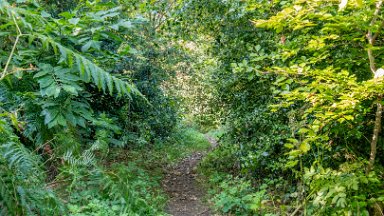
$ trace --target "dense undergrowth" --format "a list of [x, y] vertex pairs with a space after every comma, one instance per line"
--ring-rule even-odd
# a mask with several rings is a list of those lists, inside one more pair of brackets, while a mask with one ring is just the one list
[[[216, 104], [212, 108], [220, 114], [216, 117], [225, 129], [219, 146], [204, 159], [200, 171], [207, 176], [211, 190], [211, 202], [218, 211], [225, 214], [242, 215], [381, 215], [383, 211], [383, 161], [380, 156], [383, 150], [383, 141], [381, 133], [382, 105], [382, 36], [383, 10], [381, 1], [235, 1], [212, 1], [196, 0], [189, 3], [180, 22], [188, 20], [185, 29], [198, 35], [197, 42], [203, 34], [208, 39], [202, 47], [208, 53], [207, 57], [217, 63], [215, 68], [207, 67], [209, 78], [207, 82]], [[213, 116], [206, 112], [201, 119], [208, 120]]]
[[101, 161], [96, 162], [93, 168], [76, 166], [77, 177], [70, 176], [70, 173], [61, 173], [61, 177], [57, 178], [57, 184], [53, 181], [54, 190], [61, 198], [67, 202], [66, 206], [69, 215], [168, 215], [163, 211], [168, 198], [162, 189], [161, 182], [164, 172], [170, 167], [193, 152], [206, 150], [211, 146], [202, 134], [195, 129], [185, 126], [180, 126], [166, 140], [156, 143], [151, 147], [146, 146], [123, 150], [118, 148], [111, 149], [108, 157]]
[[220, 144], [202, 160], [199, 169], [209, 191], [208, 199], [217, 213], [233, 215], [382, 215], [384, 207], [382, 116], [383, 112], [383, 44], [384, 8], [382, 0], [274, 0], [113, 0], [0, 0], [0, 215], [164, 215], [163, 208], [167, 199], [159, 185], [163, 170], [191, 152], [208, 148], [209, 144], [202, 134], [191, 128], [197, 128], [218, 139]]
[[[0, 88], [1, 118], [0, 133], [0, 215], [154, 215], [161, 214], [165, 198], [158, 190], [158, 177], [153, 179], [149, 171], [128, 158], [120, 157], [120, 153], [153, 148], [171, 137], [179, 123], [176, 98], [165, 93], [163, 83], [171, 78], [178, 67], [173, 65], [184, 57], [183, 50], [169, 40], [167, 33], [158, 30], [163, 24], [163, 16], [152, 17], [154, 11], [169, 10], [169, 5], [148, 3], [139, 1], [28, 1], [12, 1], [0, 1], [0, 63], [1, 67]], [[169, 158], [176, 159], [182, 153], [176, 153]]]

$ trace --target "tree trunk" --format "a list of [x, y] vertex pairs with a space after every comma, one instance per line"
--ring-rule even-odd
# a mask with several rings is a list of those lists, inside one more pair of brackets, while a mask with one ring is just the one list
[[378, 100], [377, 104], [376, 102], [377, 108], [375, 118], [375, 122], [374, 127], [371, 144], [371, 150], [370, 154], [369, 163], [367, 170], [367, 175], [372, 170], [374, 165], [377, 149], [377, 144], [379, 135], [381, 128], [381, 121], [383, 108], [381, 102], [382, 97], [379, 97]]
[[[382, 95], [377, 98], [377, 102], [376, 104], [377, 108], [375, 117], [375, 121], [373, 133], [371, 143], [371, 149], [368, 167], [367, 166], [366, 174], [368, 175], [369, 173], [373, 168], [375, 160], [377, 150], [377, 146], [378, 138], [380, 132], [381, 126], [381, 121], [383, 108], [381, 103], [382, 99]], [[370, 45], [373, 47], [375, 44], [375, 42], [381, 31], [384, 26], [384, 21], [381, 21], [381, 22], [378, 29], [377, 29], [376, 33], [372, 33], [371, 28], [368, 32], [366, 36]], [[370, 67], [371, 71], [374, 75], [374, 78], [377, 78], [377, 72], [375, 62], [375, 58], [373, 54], [372, 48], [368, 48], [368, 54]], [[371, 27], [373, 27], [376, 23], [379, 16], [380, 12], [383, 2], [383, 0], [378, 0], [376, 3], [376, 8], [371, 21], [370, 26]]]

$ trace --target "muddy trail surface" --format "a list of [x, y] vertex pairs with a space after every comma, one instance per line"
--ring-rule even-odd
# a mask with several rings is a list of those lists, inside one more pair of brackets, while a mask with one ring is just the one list
[[[214, 215], [208, 206], [202, 202], [203, 198], [205, 194], [203, 190], [199, 184], [196, 178], [198, 177], [196, 170], [198, 164], [207, 152], [196, 152], [184, 159], [175, 166], [168, 171], [163, 181], [163, 186], [165, 191], [169, 195], [170, 199], [166, 208], [166, 212], [171, 215], [176, 216], [212, 216]], [[211, 150], [212, 149], [218, 144], [214, 139], [210, 137], [206, 137], [211, 144]]]

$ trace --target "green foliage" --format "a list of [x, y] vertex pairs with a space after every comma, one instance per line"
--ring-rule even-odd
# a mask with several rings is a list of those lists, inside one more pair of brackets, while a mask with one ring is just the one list
[[[376, 29], [375, 16], [371, 17], [366, 15], [374, 13], [370, 2], [365, 2], [364, 6], [350, 2], [346, 9], [331, 1], [317, 2], [311, 2], [307, 5], [303, 5], [298, 1], [287, 6], [275, 15], [266, 20], [255, 20], [256, 27], [274, 28], [277, 33], [290, 31], [288, 42], [277, 48], [276, 56], [283, 63], [267, 70], [276, 72], [281, 77], [274, 83], [277, 87], [275, 91], [281, 98], [281, 102], [273, 107], [296, 108], [294, 118], [290, 126], [294, 130], [291, 138], [287, 140], [286, 146], [289, 150], [288, 157], [290, 161], [287, 165], [292, 169], [305, 166], [313, 164], [321, 164], [318, 175], [307, 175], [299, 171], [299, 175], [303, 175], [311, 184], [309, 194], [318, 194], [309, 196], [309, 205], [303, 208], [311, 209], [314, 214], [349, 214], [353, 212], [364, 215], [370, 210], [381, 201], [368, 201], [378, 200], [381, 195], [373, 191], [381, 186], [372, 183], [380, 181], [374, 174], [364, 173], [364, 167], [357, 164], [356, 157], [367, 157], [370, 151], [367, 147], [371, 141], [366, 138], [372, 136], [373, 127], [370, 123], [371, 105], [381, 95], [382, 87], [380, 79], [371, 79], [371, 74], [367, 66], [375, 67], [375, 63], [370, 53], [373, 43], [369, 37], [373, 30], [377, 36], [381, 31]], [[368, 43], [363, 39], [366, 34], [349, 27], [353, 22], [353, 26], [361, 26], [364, 31], [368, 32]], [[365, 190], [354, 193], [360, 186], [368, 183], [372, 188], [363, 186]], [[327, 210], [319, 203], [336, 206], [331, 210]], [[368, 54], [361, 52], [360, 46], [368, 47]], [[355, 185], [339, 184], [347, 180]], [[383, 54], [378, 51], [374, 56], [379, 58]], [[289, 14], [294, 14], [293, 18], [285, 19]], [[382, 46], [379, 41], [375, 46]], [[336, 155], [342, 155], [346, 158], [341, 158]], [[322, 166], [329, 167], [323, 170]], [[345, 46], [350, 41], [351, 45]], [[371, 156], [373, 147], [371, 145]]]
[[66, 190], [69, 195], [69, 200], [68, 209], [70, 215], [155, 215], [162, 215], [162, 207], [165, 202], [165, 197], [161, 196], [158, 191], [158, 182], [144, 170], [132, 162], [126, 165], [115, 165], [105, 170], [95, 167], [89, 172], [83, 169], [84, 176], [77, 181], [74, 187]]
[[[126, 1], [106, 2], [102, 1], [27, 1], [0, 1], [0, 96], [2, 123], [0, 129], [3, 133], [0, 144], [1, 149], [0, 164], [2, 177], [0, 203], [1, 214], [12, 215], [61, 215], [65, 214], [112, 215], [161, 215], [161, 209], [164, 198], [158, 194], [153, 194], [149, 189], [158, 185], [145, 185], [151, 181], [139, 168], [128, 169], [124, 166], [116, 169], [116, 173], [109, 173], [100, 161], [105, 160], [112, 149], [140, 144], [149, 144], [166, 137], [171, 133], [178, 120], [176, 100], [165, 94], [161, 84], [171, 76], [170, 58], [162, 53], [170, 54], [173, 46], [162, 32], [155, 32], [160, 20], [142, 18], [156, 10], [166, 10], [167, 5], [161, 4], [153, 8], [138, 9]], [[86, 194], [88, 198], [75, 200], [71, 198]], [[104, 211], [103, 207], [115, 206], [112, 211]], [[139, 87], [146, 97], [138, 91], [135, 84]], [[70, 200], [68, 205], [60, 199]], [[86, 189], [83, 194], [77, 195], [82, 189]]]
[[215, 96], [217, 93], [214, 87], [214, 76], [220, 64], [216, 59], [209, 55], [207, 50], [208, 48], [203, 41], [205, 39], [198, 39], [202, 42], [184, 42], [181, 47], [189, 53], [189, 57], [184, 64], [186, 64], [184, 71], [178, 72], [174, 78], [169, 81], [170, 88], [169, 92], [174, 95], [180, 98], [180, 111], [183, 115], [183, 118], [188, 121], [195, 124], [200, 130], [206, 132], [212, 129], [216, 129], [219, 125], [221, 120], [220, 115], [223, 111], [223, 107], [219, 107]]
[[[266, 191], [280, 197], [289, 196], [289, 206], [285, 211], [311, 215], [370, 214], [380, 214], [382, 210], [381, 192], [379, 192], [381, 177], [369, 172], [373, 163], [377, 173], [382, 172], [383, 160], [374, 157], [376, 150], [374, 140], [378, 139], [378, 152], [382, 153], [382, 136], [377, 134], [381, 127], [379, 121], [382, 116], [374, 115], [373, 108], [380, 110], [382, 99], [382, 90], [381, 65], [378, 59], [382, 59], [382, 10], [380, 1], [192, 1], [186, 5], [187, 20], [192, 24], [184, 27], [191, 32], [191, 26], [197, 30], [192, 33], [210, 38], [207, 43], [211, 55], [218, 60], [214, 84], [216, 101], [226, 108], [224, 113], [224, 122], [228, 130], [220, 147], [208, 156], [202, 167], [208, 175], [216, 169], [252, 180], [259, 184], [274, 179], [284, 178], [292, 185], [279, 191]], [[345, 180], [357, 182], [358, 187], [342, 184]], [[317, 174], [309, 175], [307, 170], [315, 169]], [[228, 199], [235, 201], [238, 195]]]
[[[93, 85], [104, 92], [114, 95], [127, 98], [133, 93], [140, 95], [133, 85], [109, 73], [106, 69], [99, 67], [97, 59], [108, 54], [99, 49], [92, 49], [79, 48], [80, 44], [88, 41], [85, 36], [107, 35], [111, 33], [111, 28], [107, 28], [107, 23], [123, 23], [122, 19], [115, 17], [120, 14], [117, 9], [106, 10], [109, 6], [105, 5], [101, 7], [86, 3], [86, 10], [95, 10], [95, 15], [83, 12], [78, 12], [79, 18], [68, 20], [68, 16], [76, 17], [76, 14], [64, 13], [55, 18], [45, 11], [39, 4], [30, 2], [10, 3], [6, 1], [0, 1], [0, 25], [4, 34], [0, 35], [1, 44], [0, 63], [2, 70], [0, 92], [1, 90], [2, 115], [9, 118], [3, 118], [2, 129], [3, 133], [1, 142], [2, 154], [1, 160], [2, 174], [2, 195], [0, 201], [4, 214], [15, 215], [61, 215], [65, 210], [63, 203], [58, 199], [53, 191], [47, 188], [45, 181], [55, 176], [58, 157], [69, 158], [73, 149], [80, 150], [80, 146], [74, 147], [69, 145], [76, 143], [76, 136], [81, 136], [81, 131], [75, 135], [70, 134], [78, 128], [92, 127], [93, 110], [89, 103], [90, 93], [87, 88]], [[91, 163], [94, 157], [91, 151], [85, 151], [78, 160], [72, 160], [72, 167], [80, 164]], [[74, 139], [67, 141], [69, 148], [52, 149], [52, 146], [60, 146], [58, 142], [63, 134], [67, 134]], [[49, 167], [48, 177], [44, 173], [44, 163]], [[71, 34], [74, 26], [78, 26], [77, 33]], [[85, 28], [92, 22], [94, 29]], [[116, 36], [114, 41], [121, 43]]]
[[211, 145], [204, 135], [194, 128], [186, 125], [180, 124], [172, 135], [168, 139], [164, 140], [160, 140], [155, 144], [154, 149], [154, 153], [160, 158], [157, 158], [165, 163], [171, 163], [171, 164], [175, 163], [181, 159], [185, 158], [188, 155], [194, 152], [198, 151], [200, 152], [208, 150], [211, 146]]
[[321, 166], [314, 168], [306, 169], [304, 176], [306, 182], [307, 182], [311, 192], [308, 197], [313, 200], [310, 205], [308, 213], [315, 212], [318, 214], [324, 214], [335, 215], [346, 214], [369, 215], [367, 208], [368, 206], [381, 201], [383, 198], [383, 192], [376, 189], [380, 188], [380, 178], [374, 173], [370, 173], [368, 176], [364, 174], [363, 164], [357, 163], [352, 164], [346, 163], [341, 165], [338, 170], [325, 169]]
[[19, 215], [23, 214], [30, 215], [38, 215], [42, 214], [55, 215], [59, 215], [65, 210], [61, 202], [54, 194], [52, 190], [48, 189], [44, 180], [45, 175], [40, 166], [41, 158], [34, 154], [21, 144], [18, 138], [13, 132], [6, 119], [2, 118], [1, 121], [0, 140], [2, 144], [0, 148], [0, 166], [1, 170], [0, 177], [0, 213], [3, 215]]
[[226, 130], [210, 134], [220, 139], [220, 145], [205, 157], [200, 166], [202, 172], [213, 180], [214, 185], [211, 200], [218, 211], [225, 214], [246, 215], [290, 214], [319, 215], [375, 215], [383, 212], [382, 172], [384, 159], [374, 156], [383, 154], [382, 124], [383, 70], [380, 61], [384, 56], [382, 48], [383, 6], [381, 1], [333, 0], [320, 1], [208, 0], [174, 1], [170, 0], [68, 1], [2, 0], [0, 7], [0, 215], [161, 215], [165, 200], [158, 188], [161, 169], [194, 151], [205, 151], [211, 147], [205, 137], [194, 128], [178, 125], [181, 117], [205, 132], [222, 127]]
[[229, 144], [221, 143], [220, 144], [220, 145], [216, 147], [213, 151], [208, 154], [201, 163], [200, 166], [205, 174], [206, 175], [208, 175], [217, 171], [219, 172], [234, 173], [238, 173], [239, 159], [236, 157], [238, 150], [237, 146]]
[[232, 179], [229, 177], [222, 179], [218, 178], [213, 179], [213, 184], [217, 183], [221, 184], [217, 187], [218, 192], [214, 192], [215, 195], [212, 199], [215, 205], [215, 208], [220, 212], [225, 213], [229, 213], [237, 215], [256, 215], [259, 211], [262, 206], [263, 206], [262, 201], [267, 198], [265, 194], [266, 190], [261, 190], [257, 192], [254, 192], [249, 181], [244, 180], [240, 179]]
[[[95, 160], [88, 160], [94, 162], [86, 162], [84, 152], [79, 159], [70, 154], [65, 158], [66, 166], [62, 167], [61, 173], [57, 180], [58, 182], [67, 182], [59, 187], [57, 191], [69, 200], [68, 209], [71, 215], [101, 215], [105, 214], [116, 215], [165, 215], [162, 211], [165, 204], [166, 198], [160, 189], [160, 182], [164, 173], [164, 168], [182, 159], [192, 152], [205, 150], [211, 146], [205, 139], [204, 135], [195, 130], [185, 126], [180, 126], [180, 128], [171, 134], [170, 138], [153, 146], [145, 146], [128, 150], [123, 150], [116, 148], [110, 149], [110, 155], [105, 157], [102, 164], [94, 164]], [[119, 164], [115, 163], [116, 159], [124, 162]], [[75, 178], [76, 182], [72, 182]]]

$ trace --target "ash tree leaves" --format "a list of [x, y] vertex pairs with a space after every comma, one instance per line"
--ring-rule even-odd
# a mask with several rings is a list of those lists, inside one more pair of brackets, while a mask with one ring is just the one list
[[52, 128], [56, 126], [61, 126], [65, 127], [69, 124], [73, 126], [80, 126], [84, 128], [86, 127], [86, 122], [93, 120], [91, 108], [87, 102], [83, 100], [84, 101], [79, 101], [68, 99], [60, 100], [61, 103], [51, 99], [46, 99], [48, 100], [43, 101], [42, 106], [43, 110], [42, 110], [41, 114], [44, 118], [44, 123], [49, 127], [47, 128]]
[[92, 113], [90, 107], [86, 101], [79, 102], [76, 98], [83, 89], [80, 85], [82, 80], [81, 78], [75, 75], [73, 69], [65, 68], [60, 66], [54, 67], [48, 64], [40, 64], [40, 71], [33, 76], [38, 81], [40, 88], [40, 95], [46, 99], [41, 104], [42, 110], [41, 114], [44, 118], [44, 123], [50, 128], [57, 126], [61, 126], [65, 127], [69, 124], [76, 126], [86, 127], [86, 121], [92, 121]]
[[54, 67], [48, 64], [40, 64], [41, 71], [34, 75], [34, 78], [37, 79], [40, 86], [40, 91], [42, 96], [54, 97], [55, 98], [59, 97], [60, 93], [64, 91], [71, 95], [78, 96], [78, 92], [82, 90], [78, 83], [81, 79], [77, 76], [73, 75], [73, 72], [68, 68], [64, 68], [60, 66]]
[[[35, 51], [30, 58], [35, 62], [29, 63], [37, 70], [33, 71], [33, 82], [37, 83], [39, 87], [37, 96], [40, 97], [41, 115], [44, 119], [44, 123], [50, 128], [57, 126], [77, 125], [85, 127], [87, 122], [92, 120], [92, 110], [84, 96], [88, 94], [86, 86], [93, 84], [98, 90], [113, 96], [131, 98], [131, 94], [142, 95], [124, 74], [120, 73], [118, 77], [108, 72], [112, 69], [102, 63], [106, 62], [110, 65], [114, 65], [115, 58], [111, 58], [112, 51], [103, 50], [103, 44], [109, 43], [117, 47], [126, 40], [120, 33], [129, 33], [124, 30], [133, 28], [132, 22], [121, 17], [122, 6], [109, 8], [111, 4], [90, 4], [86, 1], [81, 10], [77, 9], [71, 12], [63, 12], [56, 17], [35, 5], [37, 12], [30, 10], [25, 10], [28, 6], [22, 4], [18, 7], [14, 7], [5, 1], [0, 12], [2, 19], [10, 22], [2, 28], [14, 31], [16, 26], [21, 29], [22, 35], [14, 56], [34, 46]], [[12, 58], [10, 64], [18, 67], [18, 59]], [[0, 37], [8, 37], [11, 33], [2, 35]], [[16, 17], [15, 24], [12, 17]]]
[[[83, 82], [93, 82], [97, 87], [105, 92], [108, 91], [111, 96], [115, 90], [119, 96], [125, 95], [130, 96], [131, 93], [140, 94], [137, 90], [135, 86], [116, 77], [107, 72], [103, 69], [90, 60], [84, 56], [75, 51], [68, 48], [57, 42], [52, 38], [48, 36], [40, 34], [35, 34], [36, 37], [41, 39], [46, 50], [47, 50], [51, 47], [54, 52], [60, 55], [59, 64], [65, 64], [69, 67], [73, 67], [76, 63], [77, 70]], [[90, 47], [82, 48], [88, 50], [91, 46]]]
[[[28, 36], [29, 43], [36, 43], [40, 42], [44, 51], [49, 52], [53, 51], [59, 58], [57, 64], [65, 67], [72, 68], [76, 63], [82, 81], [87, 82], [93, 82], [99, 89], [112, 95], [114, 91], [120, 96], [130, 96], [131, 93], [140, 94], [137, 90], [135, 86], [112, 75], [97, 64], [97, 56], [93, 56], [90, 51], [97, 51], [99, 55], [109, 54], [101, 50], [101, 46], [102, 40], [119, 40], [120, 43], [123, 39], [116, 36], [112, 37], [111, 31], [116, 31], [120, 29], [115, 25], [130, 29], [132, 26], [130, 21], [117, 18], [121, 12], [121, 7], [113, 8], [109, 10], [101, 10], [97, 12], [90, 12], [79, 17], [74, 17], [74, 14], [67, 12], [61, 13], [60, 16], [66, 19], [55, 19], [50, 16], [43, 16], [36, 20], [36, 14], [29, 11], [7, 6], [4, 11], [4, 15], [11, 16], [14, 14], [23, 22], [18, 23], [22, 29], [23, 35]], [[62, 44], [63, 38], [59, 35], [75, 26], [78, 27], [76, 35], [73, 31], [67, 36], [66, 41], [70, 41], [71, 43]], [[82, 44], [79, 51], [73, 45], [75, 44]], [[31, 19], [35, 19], [33, 24], [28, 22]], [[61, 30], [57, 29], [57, 23], [61, 26]], [[110, 25], [114, 25], [113, 29]]]
[[81, 50], [82, 52], [86, 52], [91, 48], [93, 48], [97, 50], [100, 50], [100, 45], [101, 43], [97, 41], [91, 40], [90, 39], [87, 43], [82, 46]]
[[40, 87], [40, 95], [46, 99], [41, 102], [42, 111], [41, 114], [44, 118], [44, 123], [50, 128], [57, 126], [61, 126], [66, 127], [68, 123], [74, 126], [78, 125], [82, 127], [86, 127], [86, 121], [92, 121], [92, 116], [91, 109], [86, 101], [79, 102], [75, 99], [83, 89], [80, 85], [81, 78], [75, 75], [73, 69], [65, 68], [60, 66], [54, 67], [48, 64], [39, 64], [40, 71], [34, 75], [34, 79], [36, 79]]
[[[72, 186], [93, 185], [91, 191], [114, 205], [118, 199], [122, 206], [120, 212], [114, 211], [116, 215], [137, 213], [141, 215], [156, 215], [149, 212], [145, 196], [140, 194], [140, 206], [128, 202], [133, 199], [129, 192], [115, 193], [118, 184], [111, 181], [100, 191], [103, 182], [99, 180], [109, 175], [98, 163], [101, 155], [103, 159], [112, 147], [124, 147], [141, 139], [155, 142], [158, 136], [166, 137], [159, 132], [166, 131], [168, 136], [177, 120], [176, 105], [164, 95], [160, 87], [164, 79], [148, 86], [157, 94], [150, 101], [160, 104], [155, 107], [148, 106], [148, 99], [143, 98], [132, 82], [138, 83], [137, 75], [144, 67], [151, 66], [150, 71], [159, 76], [168, 75], [167, 63], [162, 60], [174, 59], [166, 55], [149, 60], [142, 58], [144, 51], [163, 53], [163, 48], [169, 49], [168, 43], [152, 45], [155, 40], [168, 38], [157, 33], [154, 35], [144, 30], [151, 25], [136, 13], [131, 13], [130, 9], [137, 10], [130, 3], [119, 1], [77, 1], [37, 1], [33, 0], [17, 1], [0, 0], [0, 70], [4, 74], [0, 81], [0, 101], [2, 105], [0, 115], [0, 215], [70, 215], [63, 200], [71, 200]], [[53, 191], [61, 191], [60, 186], [67, 187], [66, 183], [58, 185], [57, 182], [70, 182], [69, 188], [65, 193], [55, 195]], [[157, 121], [160, 129], [148, 123]], [[126, 182], [121, 182], [121, 188], [125, 188]], [[119, 52], [123, 46], [127, 53]], [[135, 52], [131, 45], [141, 51]], [[169, 120], [164, 128], [164, 119]], [[132, 103], [133, 95], [138, 99]], [[165, 111], [159, 111], [163, 106]], [[112, 173], [114, 178], [119, 176]]]

